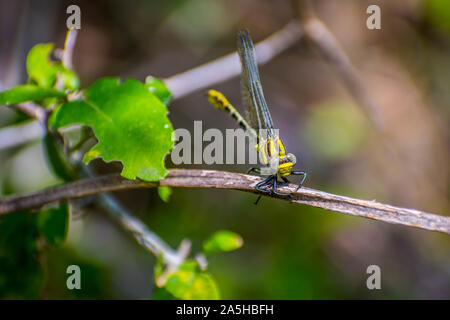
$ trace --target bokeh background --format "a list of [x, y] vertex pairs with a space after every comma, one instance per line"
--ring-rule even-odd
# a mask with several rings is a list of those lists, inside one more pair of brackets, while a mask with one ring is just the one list
[[[266, 99], [288, 150], [298, 156], [297, 168], [309, 172], [305, 186], [339, 194], [447, 215], [449, 211], [450, 2], [443, 0], [363, 1], [357, 0], [313, 1], [317, 15], [328, 26], [352, 61], [386, 125], [384, 133], [375, 131], [337, 72], [309, 41], [302, 40], [260, 68]], [[114, 194], [123, 204], [174, 248], [186, 237], [193, 242], [193, 252], [200, 250], [201, 242], [215, 231], [225, 229], [240, 233], [245, 245], [239, 250], [214, 256], [209, 261], [209, 270], [216, 280], [222, 297], [228, 299], [315, 299], [450, 298], [450, 238], [445, 235], [388, 224], [264, 198], [258, 206], [253, 205], [256, 195], [226, 190], [175, 189], [169, 203], [162, 202], [155, 190], [134, 190]], [[247, 27], [256, 42], [275, 32], [297, 16], [290, 1], [247, 0], [61, 1], [2, 1], [0, 5], [0, 82], [3, 90], [26, 81], [25, 58], [30, 48], [37, 43], [52, 42], [62, 48], [65, 35], [66, 7], [71, 4], [80, 5], [82, 26], [74, 52], [74, 65], [84, 88], [104, 76], [132, 77], [143, 81], [147, 75], [163, 78], [185, 71], [235, 50], [235, 33], [238, 28]], [[65, 299], [108, 298], [133, 299], [150, 298], [154, 289], [153, 270], [155, 259], [102, 211], [80, 207], [74, 216], [66, 245], [40, 253], [39, 262], [43, 269], [17, 268], [15, 276], [23, 280], [1, 288], [1, 297]], [[61, 182], [48, 170], [40, 139], [0, 151], [0, 195], [38, 190]], [[235, 128], [233, 120], [210, 107], [202, 90], [175, 101], [169, 107], [171, 120], [175, 128], [193, 129], [193, 120], [203, 120], [203, 128]], [[66, 287], [66, 267], [71, 264], [81, 265], [83, 290], [68, 291]], [[382, 9], [382, 30], [367, 30], [366, 7], [377, 3]], [[240, 105], [239, 77], [214, 86], [225, 93], [236, 106]], [[380, 265], [382, 274], [382, 290], [368, 290], [366, 268], [372, 264]], [[0, 113], [0, 127], [28, 121], [26, 117], [2, 106]], [[183, 165], [187, 168], [219, 169], [242, 172], [248, 168], [241, 166]], [[105, 164], [96, 160], [91, 165], [101, 172], [119, 171], [119, 164]], [[15, 236], [24, 238], [29, 231], [25, 229]], [[35, 277], [44, 277], [44, 283], [34, 281]], [[388, 152], [386, 142], [397, 152]]]

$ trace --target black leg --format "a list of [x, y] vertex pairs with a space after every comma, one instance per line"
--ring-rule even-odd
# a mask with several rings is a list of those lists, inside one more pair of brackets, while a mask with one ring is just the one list
[[276, 175], [273, 182], [272, 193], [272, 194], [283, 195], [283, 196], [285, 195], [289, 195], [291, 194], [277, 191], [277, 177]]
[[[255, 189], [257, 189], [259, 191], [267, 193], [271, 193], [271, 191], [266, 189], [263, 189], [262, 186], [264, 186], [270, 183], [273, 178], [274, 180], [274, 176], [273, 175], [266, 178], [266, 179], [262, 181], [257, 184], [256, 183]], [[275, 178], [276, 180], [276, 175]]]
[[[255, 189], [261, 192], [279, 195], [282, 196], [288, 196], [292, 198], [292, 194], [288, 193], [282, 192], [277, 191], [278, 186], [282, 185], [278, 182], [277, 175], [273, 175], [268, 177], [264, 180], [255, 185]], [[301, 185], [305, 179], [306, 175], [306, 173], [302, 171], [300, 172], [292, 172], [292, 174], [299, 174], [303, 175], [303, 176], [300, 183], [298, 188], [297, 189], [301, 187]], [[262, 187], [268, 186], [271, 182], [272, 184], [272, 189], [270, 190], [266, 190], [268, 189]], [[281, 178], [285, 183], [289, 183], [289, 180], [285, 177], [281, 177]], [[255, 205], [258, 203], [261, 198], [261, 194], [257, 199], [255, 203]], [[253, 169], [260, 169], [258, 168], [250, 168]]]
[[307, 175], [305, 171], [292, 171], [291, 174], [296, 175], [302, 175], [301, 181], [300, 182], [297, 188], [297, 190], [301, 188], [303, 183], [305, 180]]
[[[262, 186], [268, 185], [274, 177], [275, 177], [276, 180], [276, 176], [270, 176], [264, 180], [258, 183], [255, 187], [256, 190], [266, 193], [270, 193], [273, 191], [267, 190], [262, 188]], [[257, 205], [262, 196], [260, 194], [254, 204]], [[258, 169], [260, 168], [255, 168]]]
[[280, 183], [277, 185], [281, 186], [284, 186], [289, 184], [291, 182], [285, 177], [281, 177], [281, 178], [284, 182], [285, 183]]

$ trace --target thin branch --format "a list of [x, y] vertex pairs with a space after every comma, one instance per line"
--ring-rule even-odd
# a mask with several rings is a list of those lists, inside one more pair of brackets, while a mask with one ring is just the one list
[[31, 141], [36, 140], [42, 137], [42, 133], [43, 131], [41, 125], [36, 121], [30, 121], [25, 123], [11, 126], [0, 129], [0, 151], [5, 149], [19, 145]]
[[37, 120], [42, 123], [44, 122], [47, 116], [47, 110], [44, 108], [32, 102], [23, 102], [25, 103], [21, 103], [14, 105], [9, 106], [13, 108], [14, 108]]
[[71, 69], [73, 68], [73, 54], [78, 32], [76, 29], [72, 29], [67, 32], [66, 37], [64, 48], [62, 56], [62, 62], [65, 67]]
[[[121, 225], [121, 227], [132, 234], [138, 243], [155, 256], [161, 258], [167, 266], [167, 272], [176, 270], [178, 266], [184, 262], [190, 251], [190, 241], [185, 239], [182, 242], [180, 246], [183, 250], [174, 250], [159, 237], [156, 233], [151, 230], [141, 221], [126, 210], [115, 198], [112, 194], [106, 193], [96, 194], [95, 200], [97, 204], [104, 208], [111, 216], [115, 220]], [[83, 176], [91, 177], [95, 177], [94, 173], [87, 167], [80, 165], [80, 171]], [[189, 247], [186, 253], [186, 246], [189, 245]]]
[[166, 243], [154, 232], [148, 228], [145, 224], [131, 214], [116, 201], [112, 195], [105, 193], [97, 196], [98, 203], [111, 214], [114, 219], [119, 222], [122, 227], [129, 232], [132, 233], [137, 242], [155, 256], [162, 258], [164, 262], [171, 271], [175, 270], [178, 266], [184, 262], [190, 251], [190, 241], [185, 239], [181, 243], [179, 250], [174, 250]]
[[366, 113], [376, 129], [382, 130], [384, 127], [384, 121], [377, 109], [375, 104], [368, 91], [363, 84], [355, 68], [340, 44], [323, 22], [319, 19], [316, 16], [311, 3], [309, 0], [294, 0], [294, 4], [297, 8], [298, 15], [306, 37], [310, 40], [337, 71], [345, 83], [350, 92], [358, 103]]
[[[127, 180], [116, 174], [109, 175], [86, 179], [29, 194], [12, 196], [0, 199], [0, 215], [24, 209], [37, 208], [49, 203], [55, 202], [62, 199], [73, 199], [103, 192], [122, 190], [127, 189], [162, 186], [198, 188], [207, 188], [230, 189], [258, 193], [254, 188], [255, 184], [261, 181], [260, 177], [222, 171], [171, 169], [167, 177], [159, 182], [146, 182], [139, 180]], [[371, 219], [450, 234], [450, 217], [442, 216], [417, 210], [396, 207], [371, 201], [336, 195], [304, 187], [297, 191], [295, 185], [281, 187], [281, 189], [292, 194], [292, 198], [277, 195], [273, 197], [296, 203], [322, 208], [328, 210]], [[263, 196], [270, 196], [264, 192]]]
[[[179, 99], [193, 92], [210, 87], [239, 75], [241, 72], [238, 54], [234, 52], [223, 57], [181, 73], [170, 77], [163, 80], [172, 93], [174, 99]], [[289, 48], [299, 40], [303, 36], [303, 31], [300, 25], [297, 21], [291, 21], [287, 25], [264, 40], [254, 45], [257, 53], [258, 64], [262, 65], [266, 63], [282, 52]]]

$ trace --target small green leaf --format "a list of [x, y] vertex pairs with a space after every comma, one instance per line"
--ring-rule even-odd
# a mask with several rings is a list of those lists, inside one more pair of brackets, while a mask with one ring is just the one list
[[172, 95], [170, 91], [162, 80], [159, 79], [151, 76], [148, 76], [145, 80], [145, 86], [157, 97], [167, 106], [170, 102], [172, 97]]
[[53, 63], [49, 58], [50, 52], [52, 51], [53, 45], [51, 42], [46, 44], [38, 44], [33, 47], [28, 54], [27, 59], [26, 66], [30, 81], [44, 87], [52, 87], [55, 81], [56, 77], [56, 71], [53, 65]]
[[68, 206], [67, 202], [61, 202], [58, 208], [51, 208], [41, 211], [38, 215], [38, 224], [41, 235], [45, 238], [47, 243], [54, 246], [57, 246], [64, 242], [66, 238], [68, 230], [70, 218], [69, 206]]
[[72, 70], [66, 68], [59, 62], [54, 62], [49, 59], [49, 56], [53, 48], [52, 42], [47, 44], [38, 44], [32, 48], [28, 54], [26, 64], [30, 82], [43, 87], [53, 87], [58, 76], [64, 90], [68, 89], [73, 90], [78, 89], [79, 85], [79, 79], [76, 73]]
[[24, 85], [17, 86], [9, 90], [0, 93], [0, 104], [7, 105], [20, 103], [30, 101], [40, 101], [46, 98], [55, 97], [59, 98], [63, 98], [66, 96], [64, 92], [51, 88], [40, 87], [35, 85], [28, 84]]
[[203, 249], [205, 254], [209, 254], [216, 253], [224, 251], [230, 251], [235, 250], [243, 246], [243, 240], [241, 236], [231, 231], [223, 230], [224, 231], [219, 231], [215, 233], [208, 239], [203, 243]]
[[183, 270], [179, 270], [170, 275], [164, 288], [175, 297], [184, 300], [195, 300], [199, 299], [204, 300], [215, 300], [220, 299], [220, 295], [216, 283], [210, 274], [205, 272], [200, 272]]
[[100, 157], [107, 161], [121, 161], [123, 165], [122, 176], [128, 179], [139, 178], [148, 181], [157, 181], [167, 175], [167, 171], [164, 166], [164, 157], [171, 149], [173, 145], [172, 134], [173, 128], [167, 116], [167, 109], [143, 84], [136, 80], [129, 79], [120, 84], [117, 78], [106, 78], [97, 81], [85, 91], [85, 100], [70, 101], [55, 110], [50, 119], [50, 125], [54, 127], [59, 128], [74, 124], [80, 124], [92, 127], [98, 140], [97, 144], [86, 153], [83, 160], [86, 164], [93, 159]]
[[165, 202], [169, 202], [170, 197], [173, 191], [171, 190], [173, 189], [167, 186], [161, 186], [159, 187], [158, 188], [158, 193], [161, 199]]

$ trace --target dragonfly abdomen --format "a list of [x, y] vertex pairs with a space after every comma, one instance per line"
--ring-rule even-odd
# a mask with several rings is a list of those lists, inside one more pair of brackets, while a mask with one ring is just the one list
[[244, 130], [254, 131], [247, 122], [233, 106], [229, 102], [225, 96], [221, 93], [215, 90], [208, 90], [208, 99], [211, 104], [216, 108], [223, 111], [229, 113]]

